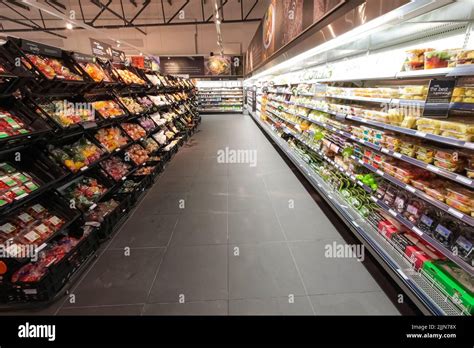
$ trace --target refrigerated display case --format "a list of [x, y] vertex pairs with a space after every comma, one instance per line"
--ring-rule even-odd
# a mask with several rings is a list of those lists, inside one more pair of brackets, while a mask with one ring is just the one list
[[241, 113], [243, 109], [244, 101], [242, 82], [238, 80], [232, 81], [222, 81], [198, 80], [197, 84], [199, 101], [199, 111], [202, 113]]
[[[338, 28], [339, 34], [327, 42], [318, 37], [319, 43], [306, 44], [307, 50], [277, 58], [270, 68], [254, 71], [244, 84], [257, 87], [257, 111], [249, 113], [260, 126], [275, 142], [387, 271], [387, 275], [397, 282], [424, 313], [443, 315], [472, 315], [474, 280], [473, 246], [474, 240], [474, 184], [471, 166], [474, 156], [474, 128], [472, 122], [471, 86], [474, 71], [471, 59], [473, 47], [472, 32], [474, 3], [468, 1], [442, 2], [413, 1], [357, 27], [354, 23], [342, 25], [337, 19], [331, 25]], [[360, 15], [355, 8], [354, 16]]]

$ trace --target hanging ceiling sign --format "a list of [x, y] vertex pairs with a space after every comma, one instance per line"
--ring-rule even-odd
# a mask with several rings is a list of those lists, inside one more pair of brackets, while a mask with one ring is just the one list
[[112, 57], [112, 61], [115, 62], [125, 62], [126, 58], [125, 53], [122, 51], [121, 51], [111, 48]]
[[95, 39], [90, 38], [91, 50], [93, 55], [97, 57], [108, 59], [112, 59], [113, 57], [113, 51], [112, 46], [108, 44]]

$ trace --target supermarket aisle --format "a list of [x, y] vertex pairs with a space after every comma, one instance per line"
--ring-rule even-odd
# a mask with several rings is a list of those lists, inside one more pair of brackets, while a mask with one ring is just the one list
[[[194, 314], [398, 314], [398, 311], [363, 265], [353, 258], [325, 258], [326, 246], [344, 244], [343, 239], [318, 205], [250, 117], [239, 115], [204, 115], [200, 130], [176, 156], [133, 215], [105, 248], [95, 263], [73, 289], [74, 304], [67, 298], [46, 309], [47, 314], [141, 314], [145, 315]], [[256, 150], [256, 164], [218, 163], [218, 152], [227, 148], [228, 161], [232, 162], [232, 150]], [[249, 151], [247, 160], [255, 154]]]

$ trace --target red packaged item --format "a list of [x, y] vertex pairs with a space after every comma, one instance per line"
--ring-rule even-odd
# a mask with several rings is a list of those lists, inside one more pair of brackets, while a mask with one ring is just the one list
[[37, 219], [41, 219], [47, 212], [46, 208], [40, 204], [36, 204], [28, 208], [27, 212], [32, 216]]
[[0, 235], [2, 235], [7, 239], [13, 237], [17, 234], [19, 233], [20, 229], [14, 222], [4, 221], [0, 226]]
[[41, 224], [35, 227], [34, 231], [40, 235], [44, 238], [46, 238], [54, 232], [48, 226], [43, 223], [41, 223]]
[[420, 269], [426, 261], [431, 261], [432, 259], [424, 252], [417, 246], [413, 246], [407, 246], [405, 250], [406, 255], [414, 265], [415, 269]]
[[53, 215], [49, 217], [43, 222], [48, 226], [55, 231], [57, 231], [64, 225], [65, 221], [62, 219], [54, 215]]
[[18, 226], [22, 227], [23, 228], [35, 221], [34, 217], [29, 214], [26, 212], [21, 212], [16, 218]]
[[379, 222], [378, 226], [378, 230], [382, 235], [388, 239], [390, 239], [392, 238], [392, 234], [398, 233], [399, 232], [398, 228], [389, 221], [387, 220], [383, 220]]

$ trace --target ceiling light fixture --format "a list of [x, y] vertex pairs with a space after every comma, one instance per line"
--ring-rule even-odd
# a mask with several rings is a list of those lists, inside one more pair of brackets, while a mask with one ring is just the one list
[[72, 30], [74, 28], [72, 23], [68, 22], [66, 23], [66, 27], [68, 30]]

